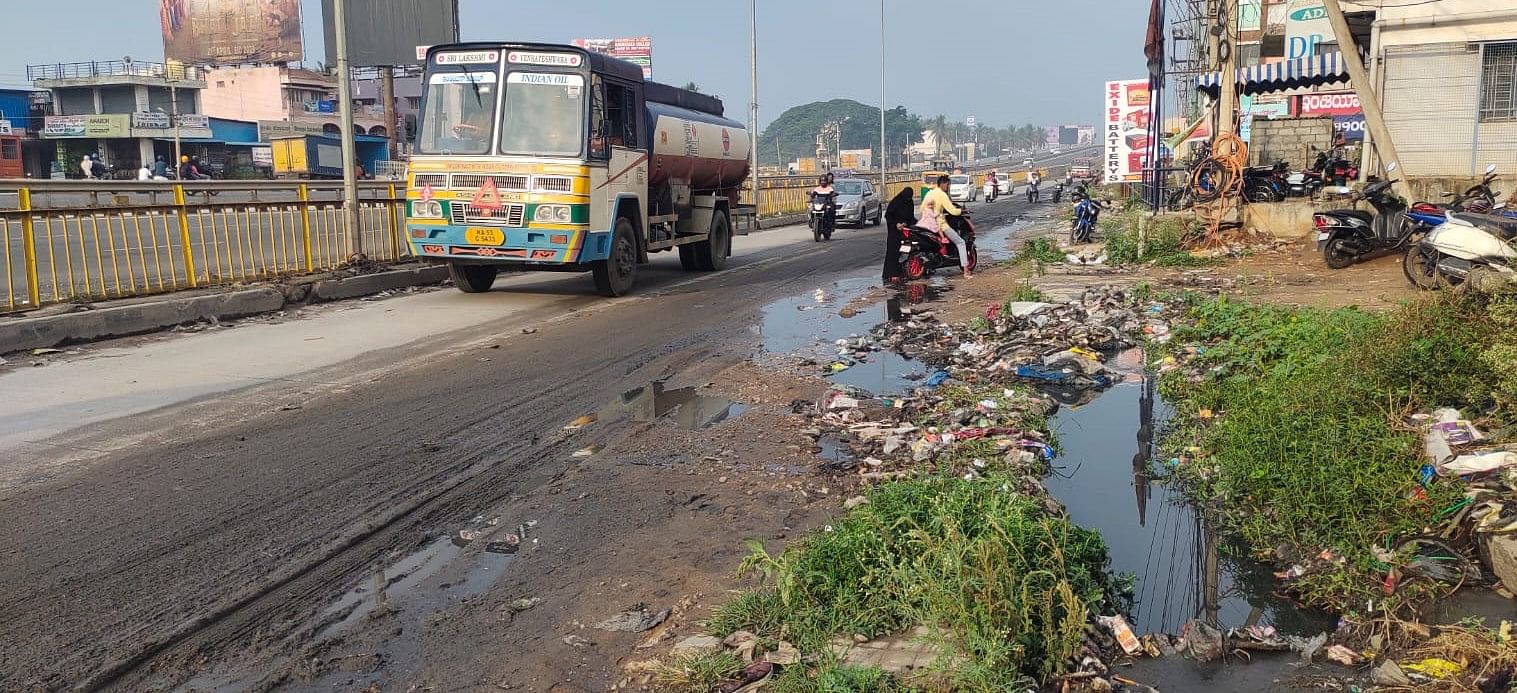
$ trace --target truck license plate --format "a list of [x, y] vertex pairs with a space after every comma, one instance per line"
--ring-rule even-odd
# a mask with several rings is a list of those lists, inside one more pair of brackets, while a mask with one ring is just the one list
[[479, 245], [483, 245], [498, 246], [504, 244], [504, 232], [498, 229], [476, 227], [466, 228], [466, 242], [470, 244]]

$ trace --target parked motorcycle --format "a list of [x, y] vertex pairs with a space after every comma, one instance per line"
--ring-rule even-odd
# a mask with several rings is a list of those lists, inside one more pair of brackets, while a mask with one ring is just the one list
[[1088, 196], [1077, 192], [1075, 196], [1074, 219], [1072, 223], [1071, 244], [1083, 244], [1092, 242], [1102, 207]]
[[1319, 151], [1312, 165], [1302, 171], [1291, 173], [1286, 177], [1287, 195], [1294, 197], [1313, 197], [1325, 184], [1325, 173], [1330, 162], [1329, 154], [1325, 151]]
[[[903, 239], [899, 249], [899, 260], [908, 279], [914, 280], [923, 278], [944, 267], [961, 267], [956, 246], [944, 236], [918, 226], [903, 229]], [[965, 271], [972, 272], [977, 264], [977, 251], [975, 245], [975, 231], [967, 209], [962, 216], [946, 215], [948, 225], [964, 239], [968, 257], [962, 266]]]
[[836, 194], [822, 194], [812, 193], [811, 198], [808, 224], [813, 231], [814, 241], [819, 242], [830, 239], [835, 229], [836, 209]]
[[1288, 169], [1288, 162], [1279, 162], [1273, 165], [1244, 168], [1242, 193], [1245, 200], [1251, 203], [1284, 201], [1286, 193], [1285, 173]]
[[1409, 242], [1414, 243], [1438, 223], [1424, 212], [1411, 215], [1404, 201], [1390, 191], [1394, 181], [1386, 180], [1369, 183], [1356, 197], [1368, 201], [1375, 212], [1356, 209], [1331, 210], [1314, 213], [1313, 222], [1317, 232], [1317, 244], [1327, 266], [1332, 269], [1341, 269], [1349, 266], [1371, 254], [1400, 249]]
[[1517, 219], [1496, 215], [1449, 211], [1445, 222], [1428, 232], [1421, 241], [1410, 248], [1403, 260], [1403, 270], [1410, 282], [1419, 288], [1430, 289], [1480, 290], [1517, 280], [1517, 250], [1513, 246], [1513, 239], [1517, 237]]

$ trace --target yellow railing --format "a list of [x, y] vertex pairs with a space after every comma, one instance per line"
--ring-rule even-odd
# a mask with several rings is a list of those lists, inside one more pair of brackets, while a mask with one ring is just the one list
[[[758, 216], [761, 218], [805, 213], [809, 202], [809, 191], [815, 187], [817, 175], [805, 175], [768, 178], [761, 178], [758, 199]], [[887, 173], [885, 197], [887, 201], [906, 187], [917, 189], [921, 186], [923, 171]], [[980, 167], [968, 171], [977, 186], [983, 186], [985, 174], [993, 167]], [[1051, 167], [1040, 167], [1039, 171], [1047, 181], [1052, 174], [1062, 174], [1064, 166]], [[1026, 181], [1026, 171], [1008, 172], [1012, 182], [1017, 183]], [[858, 175], [877, 184], [880, 176], [876, 173]], [[749, 199], [748, 193], [749, 186], [744, 185], [744, 198]], [[996, 168], [1010, 168], [1004, 165]]]
[[339, 268], [361, 251], [369, 260], [397, 260], [409, 252], [404, 239], [403, 183], [366, 183], [360, 186], [360, 249], [344, 230], [339, 185], [331, 183], [245, 182], [175, 184], [165, 183], [94, 183], [36, 181], [19, 188], [0, 188], [0, 260], [4, 261], [2, 307], [9, 312], [48, 304], [129, 297], [200, 287], [224, 285]]

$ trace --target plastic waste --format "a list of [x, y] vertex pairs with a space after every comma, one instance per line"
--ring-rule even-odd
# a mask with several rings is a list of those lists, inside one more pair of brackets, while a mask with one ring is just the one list
[[1131, 629], [1129, 625], [1121, 615], [1103, 616], [1097, 620], [1110, 631], [1127, 654], [1132, 655], [1143, 651], [1142, 645]]
[[1444, 475], [1458, 476], [1482, 473], [1505, 467], [1517, 466], [1517, 452], [1505, 450], [1460, 455], [1442, 466]]
[[938, 370], [927, 377], [923, 382], [924, 387], [933, 388], [940, 386], [950, 377], [950, 373], [946, 370]]
[[1465, 670], [1462, 665], [1446, 659], [1438, 658], [1429, 658], [1414, 662], [1404, 662], [1399, 665], [1401, 669], [1424, 674], [1436, 679], [1444, 679], [1457, 676]]

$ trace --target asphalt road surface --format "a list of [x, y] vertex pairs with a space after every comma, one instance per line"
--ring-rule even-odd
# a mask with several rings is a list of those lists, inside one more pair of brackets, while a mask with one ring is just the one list
[[[239, 690], [252, 687], [250, 680], [203, 678], [219, 663], [287, 652], [288, 643], [310, 635], [321, 612], [387, 557], [416, 548], [419, 537], [447, 532], [494, 504], [530, 493], [565, 473], [575, 449], [558, 432], [563, 425], [631, 387], [678, 373], [707, 373], [741, 361], [752, 352], [760, 307], [846, 276], [872, 275], [882, 256], [884, 229], [840, 230], [831, 243], [814, 243], [803, 226], [741, 237], [728, 270], [708, 275], [687, 275], [667, 253], [643, 269], [637, 295], [612, 301], [594, 296], [587, 275], [531, 274], [503, 278], [489, 294], [465, 295], [452, 290], [339, 306], [305, 319], [122, 345], [91, 357], [0, 373], [0, 446], [0, 689]], [[1013, 195], [993, 204], [974, 204], [982, 237], [1029, 209]], [[586, 521], [611, 521], [626, 510], [610, 500], [578, 507]], [[455, 653], [415, 652], [416, 666], [446, 657], [483, 656], [461, 640]], [[526, 589], [508, 575], [494, 589]]]

